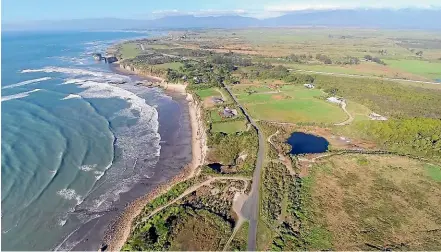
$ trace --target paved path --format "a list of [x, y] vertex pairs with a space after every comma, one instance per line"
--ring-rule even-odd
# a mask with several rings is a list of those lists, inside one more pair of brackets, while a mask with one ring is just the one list
[[242, 208], [242, 214], [245, 218], [249, 220], [249, 227], [248, 240], [247, 251], [256, 251], [257, 224], [259, 215], [259, 189], [261, 173], [261, 169], [264, 161], [264, 150], [265, 140], [259, 128], [255, 122], [239, 102], [228, 87], [224, 85], [225, 88], [242, 111], [245, 116], [250, 123], [256, 130], [258, 134], [258, 139], [259, 141], [257, 158], [256, 162], [256, 166], [253, 174], [251, 191], [248, 198], [244, 204]]
[[402, 79], [373, 76], [359, 75], [353, 74], [335, 73], [327, 72], [315, 71], [305, 70], [301, 70], [287, 69], [290, 71], [301, 72], [318, 74], [323, 75], [330, 75], [347, 77], [360, 78], [364, 78], [377, 79], [395, 81], [400, 81], [414, 83], [426, 84], [441, 85], [441, 83], [439, 82], [422, 81], [414, 80]]

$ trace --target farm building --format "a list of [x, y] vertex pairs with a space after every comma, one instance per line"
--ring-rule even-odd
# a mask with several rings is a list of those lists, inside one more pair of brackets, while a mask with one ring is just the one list
[[221, 104], [225, 102], [224, 101], [222, 98], [218, 97], [212, 97], [212, 99], [213, 103], [217, 104]]
[[222, 116], [226, 118], [230, 118], [238, 115], [238, 113], [236, 109], [231, 109], [227, 107], [225, 108], [224, 109], [222, 113]]
[[316, 87], [312, 84], [304, 84], [304, 88], [305, 87], [309, 89], [312, 89]]
[[387, 118], [376, 113], [372, 112], [373, 113], [369, 114], [369, 116], [371, 119], [372, 120], [386, 121], [387, 119]]
[[328, 99], [327, 97], [327, 101], [333, 103], [339, 104], [340, 105], [346, 102], [345, 101], [343, 98], [333, 97], [329, 97]]

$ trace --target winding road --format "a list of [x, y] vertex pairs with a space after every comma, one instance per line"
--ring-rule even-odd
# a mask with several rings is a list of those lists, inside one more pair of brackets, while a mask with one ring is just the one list
[[257, 230], [257, 226], [259, 214], [259, 188], [261, 175], [261, 171], [264, 160], [264, 150], [265, 140], [258, 126], [239, 102], [228, 87], [224, 85], [225, 88], [230, 95], [236, 103], [247, 119], [250, 123], [257, 131], [259, 144], [258, 145], [258, 151], [255, 170], [253, 174], [251, 191], [248, 197], [241, 210], [242, 216], [249, 220], [249, 227], [248, 240], [247, 251], [256, 251]]
[[342, 126], [350, 124], [354, 119], [352, 115], [347, 111], [346, 106], [347, 106], [346, 102], [343, 102], [341, 105], [342, 110], [348, 115], [348, 119], [340, 123], [333, 124], [336, 126]]

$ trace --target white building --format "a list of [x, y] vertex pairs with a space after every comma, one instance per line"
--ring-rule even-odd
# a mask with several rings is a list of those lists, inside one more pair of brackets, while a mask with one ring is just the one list
[[333, 97], [329, 97], [328, 99], [327, 97], [327, 101], [333, 103], [339, 104], [340, 105], [346, 102], [345, 101], [343, 98]]
[[372, 119], [370, 120], [375, 120], [384, 121], [388, 120], [387, 118], [376, 113], [373, 112], [368, 116]]

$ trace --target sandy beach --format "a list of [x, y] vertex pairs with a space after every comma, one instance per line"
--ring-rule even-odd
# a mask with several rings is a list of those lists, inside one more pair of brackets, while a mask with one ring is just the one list
[[187, 164], [180, 174], [177, 175], [165, 183], [162, 183], [149, 193], [141, 197], [134, 201], [126, 207], [121, 215], [117, 219], [108, 229], [103, 239], [102, 244], [107, 245], [106, 250], [115, 251], [120, 251], [130, 234], [133, 220], [139, 215], [147, 203], [157, 197], [169, 190], [172, 186], [178, 183], [198, 174], [197, 168], [204, 163], [205, 157], [207, 151], [205, 130], [201, 118], [201, 110], [193, 98], [191, 94], [186, 93], [185, 88], [186, 86], [182, 84], [169, 84], [160, 78], [152, 76], [146, 78], [149, 79], [153, 79], [161, 82], [161, 85], [167, 94], [173, 95], [173, 92], [178, 93], [182, 95], [186, 95], [186, 100], [188, 104], [188, 112], [190, 117], [191, 131], [192, 159], [191, 163]]

